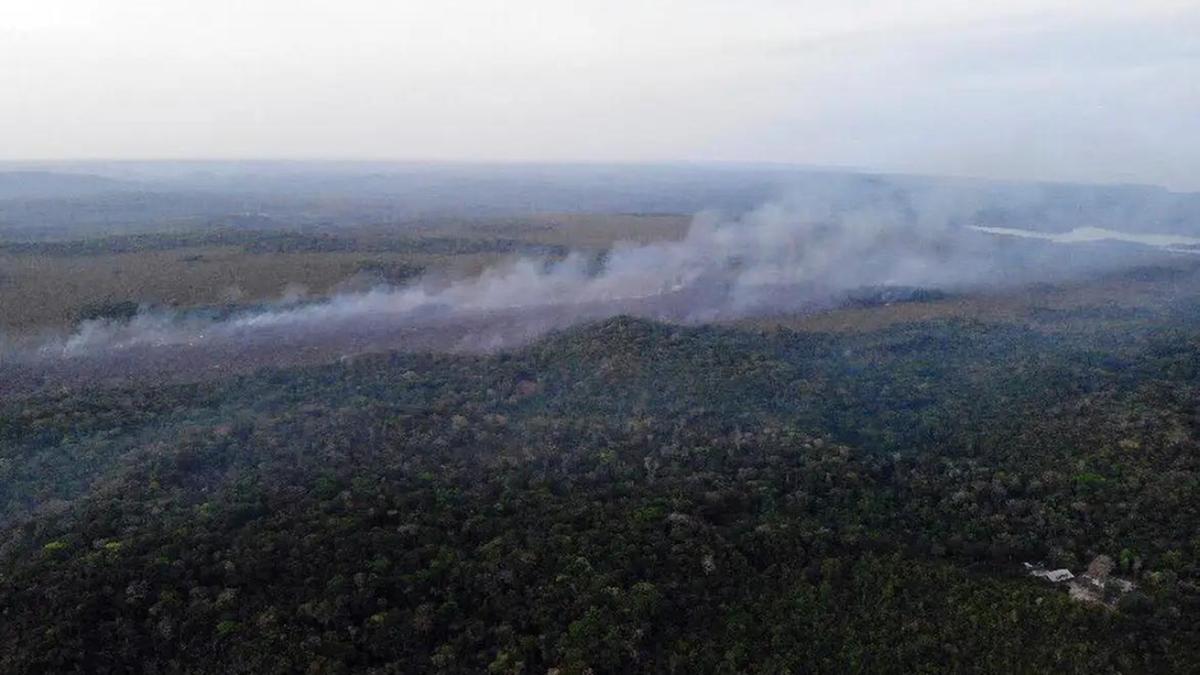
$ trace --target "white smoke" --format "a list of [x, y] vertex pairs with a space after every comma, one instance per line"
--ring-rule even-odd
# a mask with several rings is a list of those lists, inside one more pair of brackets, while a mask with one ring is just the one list
[[[576, 252], [556, 261], [521, 259], [485, 270], [477, 277], [439, 284], [427, 279], [405, 287], [380, 287], [364, 292], [340, 294], [321, 302], [298, 304], [293, 300], [219, 319], [170, 312], [144, 311], [126, 322], [88, 321], [69, 337], [44, 343], [38, 351], [43, 357], [71, 356], [143, 346], [191, 345], [238, 340], [264, 333], [295, 336], [310, 331], [349, 331], [362, 322], [402, 329], [458, 319], [553, 312], [554, 320], [533, 321], [526, 334], [618, 313], [641, 314], [686, 322], [800, 308], [860, 287], [893, 285], [950, 289], [1050, 278], [1066, 270], [1026, 256], [1029, 245], [962, 227], [959, 216], [969, 207], [944, 194], [930, 193], [915, 201], [910, 195], [900, 206], [884, 200], [848, 204], [836, 198], [797, 197], [773, 203], [731, 220], [708, 212], [697, 216], [683, 240], [646, 244], [618, 243], [603, 257]], [[499, 347], [505, 340], [491, 335], [478, 343]]]

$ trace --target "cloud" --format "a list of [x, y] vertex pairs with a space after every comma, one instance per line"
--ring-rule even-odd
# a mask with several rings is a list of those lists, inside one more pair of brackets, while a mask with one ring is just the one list
[[5, 158], [247, 157], [595, 161], [692, 160], [778, 161], [995, 177], [1144, 182], [1199, 190], [1200, 122], [1200, 9], [1188, 2], [890, 2], [635, 2], [624, 0], [402, 3], [356, 0], [341, 3], [264, 1], [215, 3], [73, 0], [53, 3], [7, 2], [0, 26], [0, 72], [0, 117], [9, 121]]

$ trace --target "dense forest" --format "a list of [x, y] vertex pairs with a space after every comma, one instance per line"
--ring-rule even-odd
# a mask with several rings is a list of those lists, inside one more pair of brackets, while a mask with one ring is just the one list
[[1073, 0], [642, 2], [636, 0], [391, 2], [380, 0], [0, 0], [0, 589], [0, 675], [455, 675], [780, 674], [1200, 675], [1200, 0], [1086, 3]]
[[62, 241], [30, 241], [8, 242], [0, 240], [0, 253], [40, 256], [87, 256], [172, 250], [208, 246], [228, 246], [237, 247], [248, 253], [268, 254], [272, 253], [393, 252], [435, 255], [460, 255], [476, 253], [515, 253], [544, 256], [562, 256], [566, 254], [566, 247], [538, 245], [506, 238], [489, 239], [442, 236], [408, 236], [364, 241], [362, 237], [321, 231], [304, 232], [281, 230], [240, 229], [231, 227], [214, 227], [170, 233], [149, 233], [114, 235]]
[[[1147, 310], [1112, 307], [1038, 311], [1040, 326], [943, 319], [842, 334], [725, 326], [684, 327], [622, 317], [558, 333], [519, 351], [486, 356], [365, 354], [339, 363], [187, 385], [56, 392], [0, 404], [0, 637], [3, 672], [206, 672], [941, 672], [1191, 672], [1200, 658], [1200, 305], [1190, 298]], [[1027, 576], [1020, 563], [1034, 560], [1079, 571], [1096, 554], [1108, 554], [1138, 587], [1113, 608], [1075, 602], [1063, 589]]]

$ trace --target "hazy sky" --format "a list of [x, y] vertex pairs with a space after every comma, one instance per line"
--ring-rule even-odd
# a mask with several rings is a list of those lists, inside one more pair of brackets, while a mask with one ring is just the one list
[[1200, 3], [1196, 0], [986, 1], [558, 0], [5, 0], [0, 3], [0, 159], [135, 158], [331, 158], [521, 160], [707, 160], [849, 165], [889, 170], [1031, 178], [1144, 182], [1200, 191]]

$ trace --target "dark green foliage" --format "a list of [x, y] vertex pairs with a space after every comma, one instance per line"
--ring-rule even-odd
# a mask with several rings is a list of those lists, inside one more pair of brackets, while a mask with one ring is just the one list
[[[395, 354], [201, 385], [75, 393], [11, 403], [0, 410], [0, 513], [7, 523], [0, 570], [0, 672], [71, 672], [138, 667], [151, 672], [599, 672], [1193, 672], [1200, 661], [1200, 465], [1195, 308], [1184, 308], [1119, 336], [1069, 325], [1058, 336], [981, 323], [930, 323], [846, 336], [671, 326], [621, 318], [555, 335], [521, 352], [485, 358]], [[1063, 591], [1021, 575], [1020, 561], [1041, 560], [1079, 570], [1096, 553], [1110, 553], [1139, 588], [1113, 611], [1075, 603]]]
[[139, 312], [139, 304], [132, 301], [113, 301], [103, 303], [86, 305], [79, 311], [78, 321], [97, 320], [129, 321]]
[[411, 253], [438, 255], [461, 255], [479, 253], [515, 253], [544, 256], [563, 256], [566, 252], [565, 247], [534, 244], [514, 239], [473, 237], [425, 236], [404, 236], [384, 238], [361, 238], [321, 231], [303, 232], [280, 230], [246, 229], [219, 227], [180, 231], [114, 235], [63, 241], [0, 241], [0, 252], [17, 255], [54, 256], [80, 256], [169, 250], [201, 246], [236, 246], [249, 253], [265, 254], [278, 253], [327, 253], [334, 252]]
[[387, 262], [368, 260], [357, 264], [357, 271], [376, 278], [382, 282], [394, 285], [400, 285], [408, 282], [418, 277], [424, 272], [424, 267], [391, 261]]

